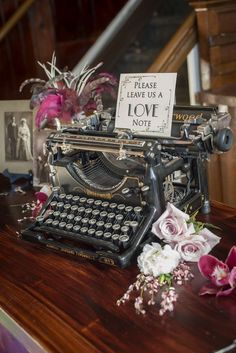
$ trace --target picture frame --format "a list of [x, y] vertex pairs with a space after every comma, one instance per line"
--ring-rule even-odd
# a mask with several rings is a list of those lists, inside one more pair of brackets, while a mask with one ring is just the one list
[[33, 141], [34, 121], [33, 112], [29, 106], [29, 100], [4, 100], [0, 102], [0, 141], [2, 141], [0, 152], [0, 173], [7, 169], [11, 173], [27, 173], [33, 169]]

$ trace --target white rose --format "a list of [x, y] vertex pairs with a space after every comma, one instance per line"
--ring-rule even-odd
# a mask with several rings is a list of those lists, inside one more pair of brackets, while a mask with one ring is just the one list
[[158, 238], [162, 239], [167, 243], [178, 242], [196, 231], [192, 223], [188, 225], [187, 222], [190, 218], [189, 215], [176, 208], [176, 207], [168, 202], [166, 210], [160, 217], [152, 226], [152, 231]]
[[152, 245], [149, 244], [145, 245], [143, 251], [138, 258], [138, 264], [140, 271], [146, 275], [152, 275], [156, 277], [162, 274], [166, 274], [172, 272], [174, 268], [178, 265], [180, 260], [180, 256], [178, 252], [172, 249], [169, 245], [165, 245], [163, 249], [160, 244], [156, 243], [152, 243]]

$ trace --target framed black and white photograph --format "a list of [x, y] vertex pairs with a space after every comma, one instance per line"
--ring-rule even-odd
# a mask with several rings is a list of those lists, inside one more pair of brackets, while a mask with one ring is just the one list
[[2, 147], [0, 151], [0, 172], [7, 169], [11, 172], [26, 173], [33, 168], [33, 131], [34, 127], [33, 116], [33, 111], [29, 107], [29, 100], [12, 100], [10, 101], [0, 101], [0, 139], [2, 142]]

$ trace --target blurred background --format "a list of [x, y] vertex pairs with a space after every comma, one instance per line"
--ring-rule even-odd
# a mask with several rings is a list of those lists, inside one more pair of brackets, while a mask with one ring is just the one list
[[[231, 128], [235, 134], [236, 128], [236, 20], [236, 0], [68, 0], [0, 0], [0, 100], [19, 99], [27, 99], [31, 98], [30, 85], [19, 94], [19, 85], [28, 78], [46, 78], [43, 70], [37, 62], [45, 63], [50, 60], [54, 51], [57, 58], [57, 66], [62, 69], [66, 67], [77, 74], [85, 64], [91, 66], [103, 61], [102, 71], [111, 72], [119, 78], [120, 73], [133, 72], [177, 72], [176, 105], [214, 105], [225, 111], [229, 111], [232, 117]], [[232, 150], [222, 155], [213, 155], [208, 165], [208, 175], [211, 199], [236, 207], [236, 148], [235, 143]]]
[[[90, 64], [96, 64], [100, 61], [105, 62], [101, 71], [109, 71], [119, 77], [119, 73], [130, 72], [146, 72], [164, 47], [192, 9], [185, 0], [149, 0], [141, 1], [115, 0], [72, 0], [68, 1], [60, 0], [0, 0], [0, 29], [0, 75], [1, 79], [0, 94], [0, 99], [21, 99], [30, 97], [30, 92], [26, 89], [20, 95], [19, 90], [20, 83], [28, 78], [35, 77], [45, 78], [42, 68], [38, 65], [37, 61], [44, 63], [50, 59], [55, 50], [58, 68], [68, 67], [71, 71], [78, 65], [86, 53], [96, 42], [106, 28], [110, 26], [108, 35], [93, 55]], [[178, 88], [177, 92], [180, 102], [189, 102], [187, 70], [185, 61], [178, 71]], [[116, 23], [111, 25], [112, 20]]]

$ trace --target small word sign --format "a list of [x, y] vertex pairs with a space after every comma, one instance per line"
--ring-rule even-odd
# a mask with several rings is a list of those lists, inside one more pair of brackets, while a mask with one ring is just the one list
[[171, 134], [173, 107], [175, 97], [176, 73], [139, 73], [135, 74], [121, 74], [120, 79], [119, 88], [116, 111], [115, 129], [128, 129], [135, 133], [142, 134], [162, 136], [170, 136]]

